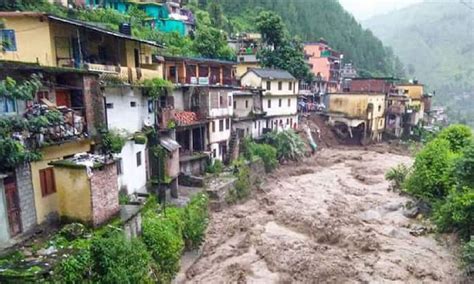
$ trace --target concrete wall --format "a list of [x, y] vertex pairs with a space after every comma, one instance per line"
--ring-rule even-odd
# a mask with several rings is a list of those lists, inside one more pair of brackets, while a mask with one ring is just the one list
[[[118, 182], [118, 188], [121, 190], [126, 190], [128, 194], [131, 194], [139, 192], [144, 193], [146, 192], [146, 185], [147, 181], [146, 170], [146, 145], [137, 144], [133, 141], [127, 141], [118, 157], [122, 159], [122, 174], [117, 178]], [[141, 165], [137, 167], [137, 155], [141, 155]]]
[[235, 107], [233, 111], [236, 117], [246, 117], [251, 113], [253, 109], [254, 103], [252, 95], [234, 95], [233, 98], [233, 104]]
[[117, 178], [116, 164], [112, 163], [104, 166], [104, 167], [98, 170], [94, 170], [90, 180], [92, 197], [92, 207], [93, 225], [98, 226], [104, 223], [116, 215], [120, 211], [118, 186], [116, 182]]
[[21, 216], [22, 228], [23, 232], [27, 232], [33, 229], [37, 224], [37, 219], [35, 207], [35, 200], [32, 179], [31, 169], [29, 164], [24, 164], [17, 167], [16, 170], [16, 175], [17, 187], [19, 199], [19, 203], [21, 211]]
[[22, 61], [23, 62], [40, 63], [40, 65], [51, 66], [56, 66], [56, 60], [53, 51], [53, 44], [49, 25], [48, 21], [40, 21], [40, 17], [21, 17], [15, 16], [13, 17], [2, 17], [6, 29], [11, 29], [15, 30], [16, 43], [17, 51], [11, 52], [12, 51], [0, 52], [0, 60]]
[[3, 180], [5, 176], [1, 175], [0, 176], [0, 229], [1, 227], [0, 234], [0, 244], [3, 243], [7, 242], [10, 238], [9, 229], [9, 225], [7, 211], [7, 207], [5, 195], [4, 185]]
[[[108, 106], [106, 106], [107, 120], [109, 129], [117, 128], [118, 129], [123, 129], [132, 134], [137, 131], [141, 131], [146, 120], [152, 124], [154, 123], [154, 115], [148, 111], [148, 98], [142, 95], [141, 89], [128, 87], [124, 87], [122, 88], [118, 87], [116, 88], [106, 88], [104, 94], [106, 97], [106, 102]], [[131, 103], [135, 103], [135, 107], [132, 107]], [[109, 105], [113, 103], [113, 106]]]
[[209, 101], [208, 103], [209, 107], [209, 117], [215, 118], [219, 117], [228, 116], [233, 116], [233, 96], [232, 92], [224, 90], [211, 90], [208, 97]]
[[77, 169], [61, 167], [56, 166], [54, 169], [56, 182], [57, 191], [59, 196], [59, 210], [60, 216], [82, 221], [88, 224], [92, 223], [92, 207], [90, 182], [85, 168]]
[[179, 176], [180, 171], [179, 160], [179, 150], [176, 150], [168, 154], [169, 155], [166, 164], [167, 173], [170, 177], [174, 178]]
[[43, 148], [40, 150], [43, 154], [43, 160], [31, 163], [31, 170], [35, 204], [37, 217], [37, 223], [41, 224], [49, 219], [53, 219], [57, 217], [59, 210], [59, 200], [57, 192], [43, 197], [41, 193], [41, 187], [39, 173], [40, 170], [50, 167], [48, 163], [58, 160], [62, 160], [66, 156], [70, 156], [78, 153], [90, 151], [90, 141], [79, 141], [77, 142], [72, 142], [60, 145]]
[[[263, 111], [267, 113], [267, 116], [286, 115], [293, 115], [297, 113], [297, 96], [293, 95], [289, 96], [281, 96], [265, 95], [262, 99], [263, 107]], [[269, 100], [271, 104], [269, 108]], [[281, 106], [279, 105], [281, 101]]]
[[298, 122], [298, 115], [292, 115], [288, 116], [277, 116], [269, 118], [266, 119], [264, 128], [269, 128], [276, 131], [285, 130], [297, 127], [299, 123]]
[[[270, 91], [271, 95], [287, 96], [292, 95], [297, 95], [299, 91], [298, 86], [298, 81], [294, 80], [267, 80], [263, 79], [262, 86], [264, 90], [265, 88], [264, 94]], [[267, 81], [270, 82], [270, 89], [267, 89]], [[282, 86], [281, 90], [279, 89], [279, 85], [280, 81]], [[291, 90], [290, 87], [290, 82], [291, 84]]]
[[241, 62], [236, 65], [236, 77], [239, 78], [249, 70], [249, 69], [254, 68], [260, 68], [260, 65], [257, 63], [251, 63]]
[[262, 88], [265, 89], [266, 87], [263, 83], [261, 78], [254, 73], [252, 72], [250, 72], [241, 77], [241, 86], [246, 87]]
[[[218, 142], [221, 142], [229, 139], [231, 132], [232, 126], [232, 122], [230, 117], [225, 117], [227, 118], [214, 119], [210, 122], [209, 123], [208, 127], [209, 131], [209, 142], [210, 144]], [[223, 131], [220, 131], [219, 124], [220, 126], [220, 121], [222, 121], [223, 127]], [[226, 124], [226, 120], [227, 122], [229, 127], [227, 129]], [[215, 125], [214, 130], [216, 131], [213, 131], [213, 124]]]

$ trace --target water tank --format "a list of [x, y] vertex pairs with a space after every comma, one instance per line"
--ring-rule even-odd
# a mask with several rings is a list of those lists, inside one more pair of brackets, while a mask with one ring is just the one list
[[119, 32], [123, 34], [131, 36], [132, 32], [131, 31], [131, 27], [130, 23], [121, 23], [119, 26]]

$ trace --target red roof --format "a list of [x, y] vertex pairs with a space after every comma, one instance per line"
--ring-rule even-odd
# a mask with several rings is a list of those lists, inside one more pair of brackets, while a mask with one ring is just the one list
[[198, 114], [194, 112], [184, 111], [180, 112], [176, 112], [175, 115], [175, 120], [177, 121], [178, 125], [191, 125], [200, 122], [200, 120]]

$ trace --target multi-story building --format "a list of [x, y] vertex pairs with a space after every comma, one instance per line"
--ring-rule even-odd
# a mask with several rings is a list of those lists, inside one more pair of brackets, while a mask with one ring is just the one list
[[347, 135], [347, 139], [355, 139], [363, 143], [370, 141], [381, 141], [385, 125], [386, 94], [380, 93], [369, 93], [360, 92], [358, 93], [332, 93], [324, 96], [324, 102], [327, 107], [327, 114], [329, 118], [329, 123], [337, 128], [339, 133]]
[[409, 100], [407, 108], [407, 112], [410, 116], [409, 123], [412, 127], [416, 125], [423, 121], [425, 109], [424, 96], [425, 98], [424, 89], [424, 85], [418, 83], [418, 81], [407, 83], [400, 83], [396, 86], [399, 92], [407, 96]]
[[236, 77], [238, 79], [250, 69], [255, 68], [260, 68], [260, 61], [257, 57], [257, 52], [260, 50], [262, 43], [261, 35], [257, 33], [246, 33], [238, 35], [236, 38], [229, 40], [229, 46], [234, 49], [237, 54]]
[[146, 79], [162, 78], [162, 62], [152, 62], [153, 55], [161, 46], [153, 42], [140, 40], [128, 35], [109, 31], [83, 22], [35, 12], [1, 12], [0, 17], [5, 19], [5, 28], [1, 31], [9, 45], [0, 56], [0, 62], [20, 64], [22, 68], [15, 68], [27, 72], [40, 72], [47, 75], [43, 81], [48, 82], [35, 97], [39, 109], [57, 108], [64, 116], [65, 124], [38, 137], [47, 142], [41, 149], [43, 156], [42, 160], [30, 163], [37, 223], [41, 223], [60, 213], [62, 199], [56, 192], [61, 186], [56, 186], [55, 170], [49, 163], [85, 152], [90, 152], [95, 147], [94, 138], [102, 127], [119, 128], [127, 135], [127, 143], [117, 157], [121, 163], [117, 170], [117, 180], [109, 182], [117, 188], [124, 188], [128, 194], [142, 191], [147, 181], [146, 143], [133, 141], [134, 134], [146, 126], [154, 125], [154, 103], [144, 95], [139, 85]]
[[204, 171], [204, 162], [209, 153], [213, 159], [225, 160], [228, 152], [228, 143], [231, 131], [231, 119], [233, 115], [232, 98], [232, 93], [237, 87], [235, 77], [234, 62], [197, 58], [175, 57], [165, 57], [165, 79], [171, 81], [175, 86], [173, 93], [162, 105], [162, 109], [160, 113], [160, 127], [164, 129], [169, 128], [170, 124], [175, 127], [176, 139], [181, 146], [180, 151], [180, 164], [182, 173], [198, 173]]
[[233, 104], [234, 114], [232, 126], [232, 130], [235, 131], [239, 138], [246, 137], [250, 137], [254, 139], [259, 139], [262, 135], [266, 126], [265, 114], [263, 110], [262, 99], [262, 90], [258, 89], [249, 89], [247, 90], [237, 91], [233, 93]]
[[133, 6], [145, 12], [149, 17], [145, 23], [156, 29], [163, 32], [176, 32], [182, 36], [189, 34], [189, 32], [195, 30], [195, 19], [191, 10], [181, 7], [181, 0], [145, 0], [140, 1], [122, 0], [86, 0], [84, 4], [88, 7], [102, 7], [114, 9], [120, 12], [125, 13]]
[[274, 130], [278, 130], [292, 128], [296, 128], [298, 123], [297, 108], [298, 86], [298, 81], [287, 71], [275, 69], [251, 69], [241, 77], [241, 85], [245, 88], [253, 88], [262, 90], [263, 94], [262, 99], [262, 110], [265, 114], [265, 125], [262, 127]]
[[330, 93], [340, 91], [341, 69], [341, 62], [343, 58], [343, 54], [332, 49], [325, 40], [321, 40], [317, 42], [304, 43], [304, 51], [312, 68], [311, 70], [315, 76], [316, 80], [316, 88], [318, 93]]

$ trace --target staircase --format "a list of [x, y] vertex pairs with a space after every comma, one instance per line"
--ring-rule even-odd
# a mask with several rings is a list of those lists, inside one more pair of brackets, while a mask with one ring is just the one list
[[226, 161], [224, 161], [228, 164], [234, 160], [238, 158], [239, 154], [240, 140], [240, 136], [237, 129], [237, 131], [232, 131], [230, 136], [228, 152], [226, 156]]

